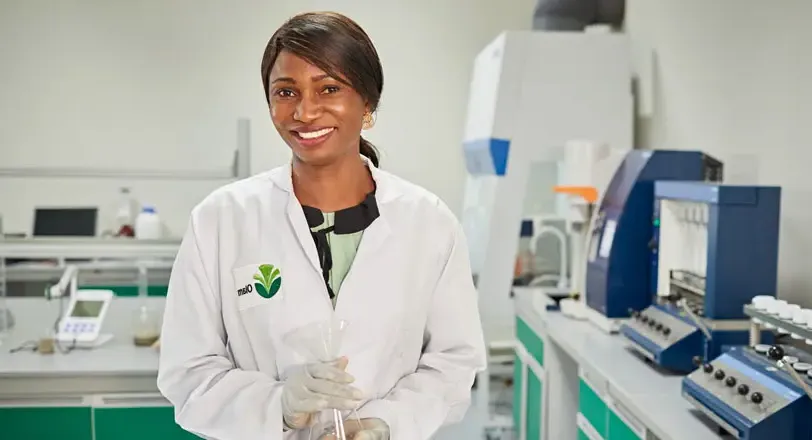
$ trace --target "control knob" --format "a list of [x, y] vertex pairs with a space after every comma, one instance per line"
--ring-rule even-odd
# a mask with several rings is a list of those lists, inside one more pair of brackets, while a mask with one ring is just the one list
[[656, 330], [658, 331], [662, 331], [664, 327], [664, 325], [660, 323], [659, 322], [656, 326]]
[[775, 345], [769, 348], [767, 355], [773, 360], [778, 361], [784, 358], [785, 353], [783, 348], [780, 346]]
[[704, 372], [708, 374], [712, 373], [714, 369], [713, 365], [709, 364], [704, 364], [703, 367], [702, 366]]
[[749, 389], [748, 385], [744, 384], [740, 384], [737, 389], [738, 393], [743, 396], [745, 396], [749, 393]]
[[703, 364], [702, 359], [700, 356], [695, 356], [692, 358], [692, 362], [694, 366], [699, 367]]
[[663, 330], [663, 334], [666, 336], [669, 336], [671, 332], [671, 329], [667, 327], [666, 326]]
[[754, 392], [751, 396], [750, 399], [753, 403], [758, 404], [760, 404], [763, 400], [763, 396], [762, 394], [758, 392]]
[[731, 376], [728, 376], [725, 382], [726, 385], [731, 388], [735, 386], [737, 382], [736, 378]]
[[725, 378], [725, 374], [723, 370], [716, 370], [714, 376], [717, 380], [721, 380]]

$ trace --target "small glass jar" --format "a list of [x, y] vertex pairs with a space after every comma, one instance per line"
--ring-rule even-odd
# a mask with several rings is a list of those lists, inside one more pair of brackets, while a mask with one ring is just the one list
[[147, 305], [141, 305], [135, 314], [133, 326], [133, 331], [134, 343], [136, 346], [151, 347], [159, 338], [160, 332], [160, 328], [157, 317], [154, 313], [152, 313]]

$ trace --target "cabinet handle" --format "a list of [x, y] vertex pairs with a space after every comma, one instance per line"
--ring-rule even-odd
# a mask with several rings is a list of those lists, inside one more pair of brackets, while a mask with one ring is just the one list
[[642, 439], [646, 439], [646, 428], [623, 404], [612, 398], [612, 409], [619, 418], [633, 430]]
[[94, 402], [93, 406], [97, 408], [115, 408], [142, 407], [151, 406], [153, 407], [172, 406], [161, 394], [138, 394], [128, 395], [124, 394], [122, 395], [102, 395], [94, 396]]
[[[593, 379], [593, 374], [588, 370], [582, 368], [580, 371], [580, 375], [581, 379], [595, 391], [602, 399], [606, 399], [608, 393], [606, 389], [605, 382], [602, 380]], [[599, 383], [601, 384], [599, 387]]]
[[59, 407], [86, 406], [90, 405], [89, 399], [84, 396], [37, 396], [35, 397], [4, 398], [0, 398], [0, 407]]

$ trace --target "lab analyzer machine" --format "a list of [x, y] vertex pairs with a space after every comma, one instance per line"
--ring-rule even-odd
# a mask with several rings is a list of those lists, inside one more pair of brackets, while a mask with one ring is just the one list
[[621, 333], [634, 349], [667, 370], [686, 374], [705, 361], [718, 357], [726, 346], [747, 345], [751, 326], [742, 308], [757, 296], [776, 296], [777, 280], [781, 191], [780, 187], [728, 185], [698, 182], [655, 182], [653, 231], [651, 243], [652, 304], [644, 308], [633, 308], [629, 311], [632, 318], [621, 326]]
[[617, 332], [623, 320], [629, 317], [632, 310], [641, 310], [652, 303], [650, 282], [654, 203], [654, 181], [722, 181], [723, 164], [716, 159], [699, 151], [635, 150], [629, 152], [612, 178], [595, 214], [587, 252], [586, 289], [587, 317], [602, 330], [612, 333]]
[[[731, 348], [717, 358], [706, 362], [682, 380], [682, 395], [721, 430], [743, 440], [812, 440], [812, 347], [812, 311], [769, 296], [759, 296], [743, 309], [751, 318], [751, 337], [748, 344]], [[768, 330], [779, 339], [775, 344], [762, 344], [762, 330]]]

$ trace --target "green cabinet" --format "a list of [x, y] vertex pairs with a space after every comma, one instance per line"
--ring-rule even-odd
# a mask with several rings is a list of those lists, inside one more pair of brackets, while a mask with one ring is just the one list
[[541, 375], [536, 372], [534, 368], [529, 368], [527, 372], [527, 383], [526, 390], [527, 396], [525, 429], [526, 435], [525, 440], [541, 440], [543, 434], [542, 430], [543, 408], [543, 379]]
[[513, 420], [514, 432], [519, 439], [522, 423], [523, 405], [525, 401], [524, 384], [525, 380], [524, 378], [526, 367], [518, 351], [517, 352], [514, 357], [513, 388]]
[[183, 430], [174, 422], [174, 409], [159, 395], [132, 394], [113, 397], [94, 396], [0, 402], [0, 425], [3, 439], [48, 440], [60, 439], [79, 440], [138, 440], [149, 439], [172, 440], [190, 440], [199, 438]]
[[540, 336], [521, 318], [517, 316], [516, 321], [516, 336], [518, 341], [535, 361], [542, 367], [544, 366], [544, 343]]
[[174, 409], [160, 394], [126, 394], [111, 396], [96, 396], [93, 409], [93, 423], [95, 435], [95, 440], [140, 440], [144, 439], [183, 440], [198, 439], [198, 437], [180, 428], [174, 421]]
[[607, 381], [593, 371], [579, 367], [579, 408], [578, 421], [579, 431], [588, 438], [592, 440], [645, 440], [645, 426], [622, 405], [611, 397]]
[[608, 419], [609, 409], [606, 402], [606, 385], [604, 380], [591, 372], [583, 369], [579, 369], [579, 412], [594, 431], [599, 436], [603, 439], [608, 439]]
[[0, 426], [2, 430], [2, 437], [10, 439], [41, 440], [66, 439], [75, 440], [93, 440], [91, 410], [90, 406], [0, 406]]
[[622, 416], [618, 409], [615, 408], [609, 411], [608, 426], [608, 440], [643, 440], [645, 437], [645, 429], [640, 426], [638, 422], [628, 415]]
[[516, 333], [518, 343], [514, 360], [513, 403], [514, 438], [521, 440], [544, 440], [544, 382], [545, 378], [543, 366], [544, 356], [544, 343], [541, 337], [521, 318], [517, 317], [516, 322]]
[[196, 435], [186, 432], [174, 422], [174, 413], [172, 407], [155, 406], [155, 407], [109, 408], [94, 408], [94, 418], [95, 440], [141, 440], [146, 439], [179, 440], [199, 439]]

